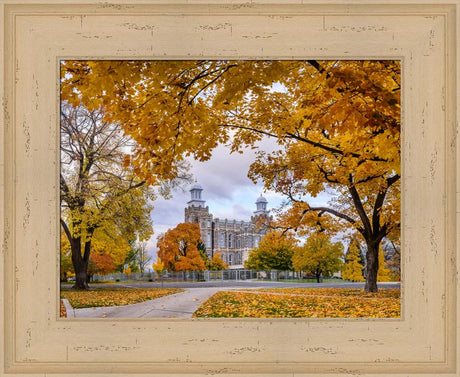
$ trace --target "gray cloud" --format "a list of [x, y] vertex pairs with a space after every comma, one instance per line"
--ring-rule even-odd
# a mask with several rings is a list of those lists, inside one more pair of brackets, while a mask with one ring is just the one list
[[[271, 191], [264, 192], [262, 184], [254, 184], [247, 176], [250, 164], [254, 161], [255, 155], [254, 151], [248, 149], [242, 154], [235, 153], [231, 154], [226, 146], [218, 146], [214, 151], [211, 159], [204, 162], [190, 161], [192, 166], [190, 171], [203, 188], [202, 196], [214, 217], [248, 221], [256, 209], [255, 202], [258, 196], [262, 194], [269, 201], [268, 208], [278, 207], [286, 199], [279, 194]], [[184, 209], [190, 199], [190, 186], [175, 190], [171, 199], [167, 200], [159, 198], [153, 202], [154, 208], [151, 215], [154, 225], [154, 236], [149, 240], [147, 248], [156, 261], [156, 240], [158, 235], [174, 227], [179, 223], [184, 221]], [[326, 193], [321, 193], [315, 198], [310, 198], [309, 202], [315, 205], [326, 205], [332, 196]], [[270, 140], [264, 140], [259, 144], [267, 151], [275, 149], [276, 145]]]

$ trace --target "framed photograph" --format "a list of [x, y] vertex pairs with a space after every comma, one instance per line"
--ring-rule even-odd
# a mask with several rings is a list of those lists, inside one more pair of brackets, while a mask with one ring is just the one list
[[[55, 1], [44, 2], [0, 0], [2, 68], [1, 167], [1, 225], [3, 240], [0, 267], [1, 308], [0, 325], [1, 375], [140, 375], [253, 375], [335, 376], [348, 375], [377, 376], [459, 376], [457, 201], [458, 193], [457, 160], [458, 56], [459, 0], [441, 3], [419, 0], [407, 4], [396, 0], [384, 5], [376, 1], [341, 1], [320, 4], [314, 1], [208, 1], [71, 2]], [[396, 318], [76, 318], [69, 320], [60, 316], [60, 131], [61, 62], [127, 61], [339, 61], [398, 62], [401, 72], [401, 314]], [[195, 203], [202, 202], [196, 185]]]

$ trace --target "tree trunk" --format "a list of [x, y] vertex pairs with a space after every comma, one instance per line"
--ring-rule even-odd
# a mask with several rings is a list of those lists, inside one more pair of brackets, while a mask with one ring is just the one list
[[87, 280], [87, 275], [88, 261], [83, 258], [81, 252], [81, 245], [80, 238], [72, 238], [71, 243], [72, 260], [75, 272], [75, 276], [76, 280], [72, 288], [78, 290], [88, 290], [89, 288]]
[[365, 292], [371, 292], [375, 293], [378, 292], [377, 283], [377, 277], [379, 265], [378, 256], [379, 246], [379, 242], [367, 242], [366, 267], [366, 275]]
[[322, 281], [320, 281], [321, 279], [321, 271], [318, 271], [318, 269], [315, 273], [316, 279], [318, 284], [319, 283]]
[[81, 258], [79, 263], [74, 263], [74, 267], [76, 276], [76, 280], [75, 283], [72, 288], [78, 290], [88, 290], [89, 288], [87, 280], [87, 264], [84, 263], [82, 259]]

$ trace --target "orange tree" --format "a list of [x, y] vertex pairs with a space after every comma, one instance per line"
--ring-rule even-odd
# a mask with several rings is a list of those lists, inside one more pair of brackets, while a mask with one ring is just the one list
[[[102, 106], [106, 109], [105, 119], [121, 124], [125, 132], [135, 140], [138, 145], [126, 159], [139, 177], [153, 184], [160, 179], [170, 179], [178, 174], [180, 162], [188, 155], [202, 161], [210, 158], [213, 148], [222, 143], [228, 144], [232, 151], [239, 151], [248, 146], [257, 147], [257, 142], [266, 137], [275, 138], [280, 147], [269, 153], [260, 152], [249, 170], [250, 177], [255, 180], [262, 179], [266, 188], [284, 193], [290, 202], [281, 219], [280, 226], [303, 232], [320, 229], [332, 232], [345, 226], [358, 233], [366, 244], [366, 291], [377, 292], [378, 250], [383, 237], [399, 238], [400, 224], [400, 65], [398, 61], [310, 61], [69, 61], [62, 64], [62, 97], [71, 103], [84, 103], [90, 110]], [[326, 205], [313, 205], [309, 198], [327, 189], [333, 191], [338, 200]]]
[[205, 270], [205, 263], [199, 251], [198, 246], [201, 241], [201, 235], [199, 225], [195, 223], [179, 223], [174, 229], [170, 229], [163, 235], [159, 236], [157, 244], [159, 249], [157, 253], [159, 259], [163, 262], [166, 269], [170, 271], [180, 271], [201, 270]]

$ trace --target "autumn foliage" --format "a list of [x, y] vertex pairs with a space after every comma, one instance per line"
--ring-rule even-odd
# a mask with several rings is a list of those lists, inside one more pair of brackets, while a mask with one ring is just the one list
[[332, 242], [327, 234], [323, 233], [313, 233], [307, 240], [304, 245], [297, 248], [293, 256], [293, 266], [296, 271], [301, 271], [310, 274], [314, 274], [318, 282], [320, 282], [320, 278], [325, 275], [330, 276], [335, 272], [341, 271], [342, 266], [343, 246], [340, 242]]
[[358, 247], [356, 242], [351, 242], [349, 249], [346, 255], [346, 262], [342, 271], [342, 279], [348, 280], [356, 282], [360, 282], [364, 281], [363, 272], [362, 274], [363, 267], [360, 263], [360, 251]]
[[260, 270], [276, 270], [285, 271], [292, 270], [292, 258], [298, 242], [290, 235], [284, 235], [279, 232], [270, 232], [263, 237], [258, 246], [250, 251], [248, 259], [245, 264], [245, 267], [249, 269]]
[[208, 267], [208, 269], [213, 271], [220, 270], [224, 270], [228, 268], [228, 264], [223, 261], [221, 253], [215, 253], [209, 262]]
[[178, 293], [183, 291], [182, 289], [168, 288], [140, 288], [136, 289], [116, 288], [98, 288], [98, 289], [86, 291], [61, 290], [61, 298], [67, 298], [73, 308], [103, 307], [110, 306], [117, 306], [128, 305], [158, 298], [168, 295]]
[[188, 271], [205, 270], [205, 263], [198, 249], [198, 245], [201, 240], [201, 235], [199, 225], [195, 223], [180, 223], [173, 229], [168, 230], [165, 234], [160, 236], [158, 239], [157, 245], [159, 249], [157, 253], [159, 257], [164, 264], [165, 268], [170, 271]]
[[283, 289], [248, 290], [237, 292], [223, 291], [216, 294], [209, 299], [194, 313], [193, 317], [245, 317], [280, 318], [287, 317], [322, 318], [326, 317], [353, 318], [361, 317], [366, 318], [399, 318], [401, 314], [400, 295], [399, 289], [382, 289], [376, 294], [370, 294], [358, 289], [312, 288], [287, 288]]
[[[136, 142], [136, 146], [124, 160], [137, 176], [152, 184], [177, 177], [181, 164], [188, 155], [200, 161], [209, 159], [214, 148], [226, 143], [235, 153], [249, 147], [257, 148], [263, 138], [274, 138], [279, 146], [269, 153], [260, 150], [248, 173], [254, 181], [263, 180], [265, 188], [284, 194], [290, 203], [280, 217], [279, 227], [296, 230], [300, 235], [319, 230], [334, 233], [344, 229], [357, 233], [366, 244], [366, 291], [377, 292], [378, 254], [379, 246], [384, 237], [400, 238], [400, 62], [395, 60], [349, 61], [288, 60], [252, 61], [203, 60], [199, 61], [67, 61], [62, 64], [62, 98], [75, 105], [82, 103], [91, 111], [101, 108], [105, 109], [104, 121], [122, 125], [124, 132]], [[307, 199], [326, 189], [333, 191], [336, 199], [326, 205], [314, 205]]]
[[392, 275], [390, 270], [386, 265], [386, 263], [383, 250], [380, 247], [379, 254], [379, 267], [377, 277], [377, 281], [380, 282], [385, 282], [392, 281]]

